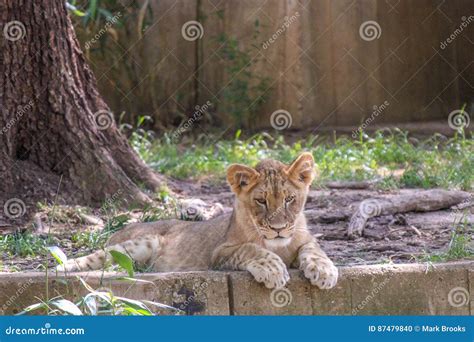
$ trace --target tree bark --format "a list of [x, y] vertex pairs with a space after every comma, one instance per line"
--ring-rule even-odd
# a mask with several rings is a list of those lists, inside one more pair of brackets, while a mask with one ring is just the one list
[[74, 197], [90, 202], [99, 202], [119, 192], [125, 197], [137, 202], [149, 202], [149, 197], [137, 184], [153, 190], [161, 184], [162, 179], [148, 168], [132, 149], [113, 121], [113, 115], [98, 92], [95, 78], [85, 60], [66, 9], [64, 0], [39, 1], [23, 0], [2, 0], [0, 4], [1, 33], [0, 50], [0, 176], [4, 193], [16, 193], [26, 187], [36, 186], [30, 182], [35, 177], [29, 173], [35, 170], [58, 175], [75, 189]]

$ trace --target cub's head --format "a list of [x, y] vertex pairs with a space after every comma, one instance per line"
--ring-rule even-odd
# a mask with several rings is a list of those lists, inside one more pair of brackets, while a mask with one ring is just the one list
[[308, 190], [314, 178], [314, 159], [310, 153], [303, 153], [289, 165], [284, 164], [278, 161], [269, 159], [263, 160], [254, 168], [238, 164], [231, 165], [227, 171], [227, 180], [239, 203], [239, 208], [244, 208], [246, 215], [250, 215], [250, 219], [257, 234], [263, 238], [266, 245], [275, 247], [288, 245], [295, 231], [295, 221], [304, 208]]

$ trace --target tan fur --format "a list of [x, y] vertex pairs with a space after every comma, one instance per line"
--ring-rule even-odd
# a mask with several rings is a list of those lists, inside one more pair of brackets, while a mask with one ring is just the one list
[[224, 270], [245, 270], [250, 272], [258, 282], [263, 282], [267, 288], [278, 288], [284, 286], [289, 279], [287, 268], [291, 266], [299, 267], [314, 286], [326, 289], [335, 286], [338, 275], [337, 268], [321, 249], [307, 228], [303, 210], [309, 188], [314, 176], [314, 161], [311, 154], [303, 153], [290, 166], [274, 160], [263, 160], [254, 168], [236, 164], [229, 166], [227, 173], [227, 180], [236, 197], [233, 213], [222, 215], [208, 221], [194, 222], [175, 220], [133, 224], [126, 227], [112, 236], [106, 249], [81, 258], [69, 260], [65, 267], [57, 267], [61, 270], [71, 271], [93, 269], [100, 269], [110, 258], [108, 251], [113, 250], [128, 254], [137, 262], [148, 266], [157, 272], [217, 269]]

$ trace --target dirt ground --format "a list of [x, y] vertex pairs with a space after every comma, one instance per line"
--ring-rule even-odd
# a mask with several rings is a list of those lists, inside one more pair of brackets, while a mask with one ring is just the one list
[[[449, 247], [455, 222], [463, 215], [450, 209], [421, 213], [411, 213], [383, 216], [370, 219], [362, 237], [352, 240], [348, 239], [346, 232], [350, 217], [362, 201], [370, 198], [381, 199], [400, 194], [407, 194], [419, 191], [419, 189], [407, 189], [387, 191], [363, 190], [339, 190], [314, 190], [310, 192], [305, 210], [308, 225], [313, 234], [317, 236], [323, 248], [329, 256], [333, 258], [338, 265], [370, 264], [392, 262], [399, 263], [414, 262], [426, 255], [445, 252]], [[233, 200], [232, 194], [227, 190], [217, 193], [205, 188], [209, 192], [199, 197], [207, 201], [217, 198], [224, 205], [230, 207]], [[466, 218], [472, 230], [474, 223], [474, 212], [473, 207]]]
[[[396, 195], [419, 191], [418, 189], [409, 189], [385, 191], [371, 190], [312, 190], [309, 195], [305, 211], [310, 230], [319, 240], [324, 250], [339, 265], [371, 264], [392, 262], [396, 263], [417, 262], [428, 254], [444, 253], [449, 247], [455, 222], [462, 214], [449, 209], [424, 213], [410, 213], [384, 216], [370, 219], [362, 237], [351, 240], [346, 235], [349, 219], [361, 201], [370, 198], [381, 199]], [[71, 217], [64, 222], [56, 222], [47, 227], [46, 213], [38, 212], [30, 225], [38, 227], [38, 220], [42, 222], [43, 229], [34, 234], [45, 234], [45, 225], [55, 241], [69, 256], [88, 253], [87, 247], [82, 246], [78, 247], [69, 240], [74, 232], [87, 229], [102, 229], [103, 223], [92, 224], [79, 219], [72, 209]], [[207, 184], [193, 185], [184, 181], [181, 185], [183, 197], [199, 198], [208, 203], [220, 202], [228, 212], [232, 209], [233, 196], [226, 185]], [[4, 271], [39, 270], [44, 269], [44, 256], [10, 258], [3, 254], [2, 258]], [[474, 211], [472, 206], [466, 217], [471, 231], [474, 225]], [[141, 212], [132, 212], [132, 220], [140, 218]]]

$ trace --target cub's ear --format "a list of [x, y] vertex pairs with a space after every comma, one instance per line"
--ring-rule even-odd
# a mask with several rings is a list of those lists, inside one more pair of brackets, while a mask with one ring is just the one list
[[260, 174], [254, 169], [240, 164], [233, 164], [228, 167], [227, 172], [227, 180], [231, 188], [234, 193], [239, 194], [241, 190], [249, 188], [254, 185], [258, 178]]
[[306, 185], [310, 185], [313, 180], [315, 175], [314, 166], [314, 159], [311, 153], [304, 152], [293, 161], [288, 167], [286, 171], [287, 176], [295, 182], [298, 183], [302, 183]]

